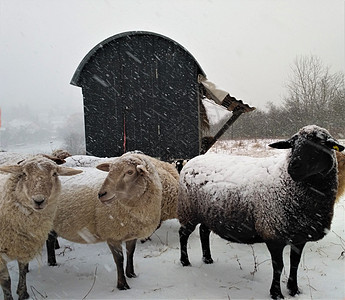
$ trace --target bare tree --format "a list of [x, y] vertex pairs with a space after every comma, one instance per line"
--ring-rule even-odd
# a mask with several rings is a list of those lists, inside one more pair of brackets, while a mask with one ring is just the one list
[[287, 91], [287, 95], [283, 100], [283, 105], [277, 106], [272, 103], [267, 104], [267, 112], [257, 110], [240, 118], [231, 128], [234, 138], [255, 137], [287, 137], [292, 135], [302, 127], [306, 125], [315, 124], [326, 128], [335, 136], [339, 138], [345, 138], [345, 96], [344, 73], [340, 72], [334, 73], [330, 72], [330, 67], [326, 67], [318, 57], [314, 56], [300, 56], [295, 59], [291, 67], [291, 73], [286, 85]]
[[287, 85], [288, 95], [285, 99], [285, 108], [290, 112], [292, 118], [295, 122], [296, 127], [300, 127], [307, 124], [317, 123], [322, 126], [327, 127], [331, 127], [337, 121], [332, 119], [332, 113], [342, 109], [344, 105], [344, 74], [340, 72], [336, 73], [331, 73], [329, 67], [324, 66], [321, 60], [317, 56], [301, 56], [296, 58], [292, 67], [292, 74]]
[[84, 123], [83, 114], [72, 114], [67, 120], [65, 126], [62, 130], [62, 134], [64, 138], [64, 149], [73, 155], [80, 154], [85, 154], [86, 150], [85, 149], [85, 142]]

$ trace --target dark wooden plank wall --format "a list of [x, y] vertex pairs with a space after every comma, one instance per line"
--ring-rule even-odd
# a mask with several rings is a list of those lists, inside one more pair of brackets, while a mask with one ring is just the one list
[[90, 59], [83, 69], [81, 75], [81, 84], [83, 92], [87, 151], [89, 155], [103, 156], [119, 156], [125, 151], [140, 150], [149, 155], [166, 160], [174, 158], [191, 158], [199, 154], [200, 148], [199, 109], [199, 95], [197, 79], [199, 68], [193, 58], [182, 48], [171, 41], [155, 35], [134, 35], [121, 37], [103, 45]]

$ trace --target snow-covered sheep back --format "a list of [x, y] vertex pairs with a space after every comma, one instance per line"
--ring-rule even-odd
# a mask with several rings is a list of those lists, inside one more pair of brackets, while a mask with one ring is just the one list
[[319, 240], [329, 231], [333, 214], [333, 210], [337, 188], [337, 164], [333, 149], [340, 150], [345, 149], [331, 137], [327, 130], [314, 125], [303, 128], [289, 140], [275, 143], [269, 146], [281, 149], [292, 149], [280, 156], [261, 158], [213, 154], [198, 156], [187, 163], [181, 172], [179, 193], [178, 216], [180, 222], [181, 264], [190, 265], [187, 252], [187, 239], [197, 224], [201, 223], [200, 235], [203, 251], [203, 260], [207, 263], [213, 263], [209, 247], [209, 235], [210, 229], [226, 240], [242, 243], [266, 242], [272, 257], [274, 274], [270, 291], [272, 298], [283, 298], [280, 287], [280, 277], [283, 266], [282, 252], [285, 245], [291, 245], [291, 266], [288, 286], [291, 296], [300, 292], [297, 285], [297, 269], [301, 253], [306, 242]]

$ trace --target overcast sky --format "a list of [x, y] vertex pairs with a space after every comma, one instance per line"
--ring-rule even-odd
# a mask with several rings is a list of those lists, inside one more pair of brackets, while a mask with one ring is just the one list
[[171, 38], [187, 49], [197, 60], [210, 80], [237, 98], [254, 106], [264, 109], [268, 100], [279, 104], [285, 93], [285, 84], [289, 76], [294, 59], [301, 55], [317, 55], [333, 72], [344, 71], [344, 13], [345, 7], [344, 0], [154, 0], [0, 0], [0, 107], [5, 104], [28, 103], [50, 112], [55, 106], [62, 105], [69, 109], [82, 112], [82, 97], [81, 88], [70, 85], [70, 81], [80, 62], [91, 49], [106, 38], [125, 31], [142, 30], [155, 32]]

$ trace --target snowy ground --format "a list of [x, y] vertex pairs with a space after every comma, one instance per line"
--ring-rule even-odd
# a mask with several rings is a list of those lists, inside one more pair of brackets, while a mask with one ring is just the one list
[[[138, 277], [127, 280], [132, 289], [125, 291], [116, 290], [116, 268], [110, 251], [105, 244], [87, 245], [75, 244], [60, 238], [61, 249], [57, 250], [59, 267], [48, 267], [46, 263], [46, 252], [44, 248], [41, 256], [31, 262], [27, 280], [28, 290], [33, 299], [268, 299], [272, 275], [272, 270], [269, 252], [264, 244], [241, 245], [228, 242], [211, 233], [211, 248], [215, 264], [205, 265], [201, 260], [201, 249], [197, 229], [189, 239], [189, 254], [192, 266], [183, 268], [179, 261], [178, 220], [171, 220], [164, 223], [152, 236], [152, 240], [142, 243], [138, 242], [135, 254], [135, 269]], [[298, 274], [299, 282], [302, 294], [295, 297], [288, 296], [286, 285], [289, 262], [288, 253], [289, 247], [285, 249], [285, 267], [282, 277], [282, 291], [287, 299], [345, 299], [345, 234], [344, 230], [345, 196], [336, 205], [331, 231], [321, 241], [308, 243], [303, 254]], [[218, 142], [212, 151], [217, 152], [228, 152], [258, 156], [274, 154], [276, 150], [271, 150], [265, 146], [269, 141], [234, 141], [230, 143]], [[12, 292], [16, 289], [18, 274], [16, 262], [11, 262], [9, 266], [12, 279]]]

